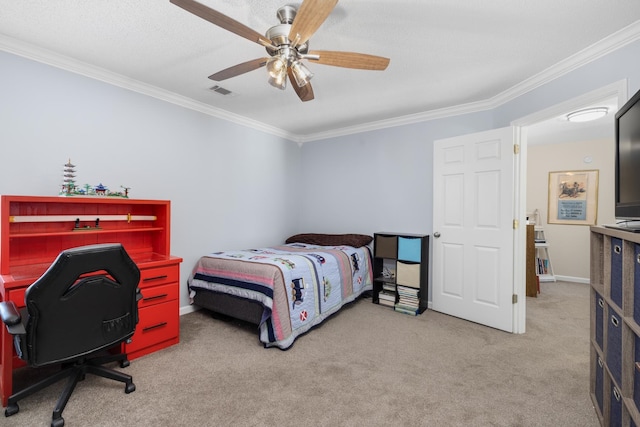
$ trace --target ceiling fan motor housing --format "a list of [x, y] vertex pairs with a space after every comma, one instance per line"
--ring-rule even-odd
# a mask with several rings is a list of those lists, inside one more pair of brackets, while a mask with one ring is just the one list
[[[297, 12], [296, 6], [291, 5], [286, 5], [277, 10], [277, 17], [281, 23], [268, 29], [265, 36], [273, 42], [276, 46], [280, 47], [284, 45], [289, 46], [291, 43], [289, 36], [292, 24]], [[308, 53], [308, 42], [307, 42], [296, 47], [297, 52], [304, 54]], [[274, 49], [267, 48], [267, 52], [272, 56], [278, 54], [279, 49], [274, 50]]]
[[279, 21], [283, 24], [289, 24], [293, 23], [293, 21], [297, 13], [297, 8], [292, 5], [286, 5], [280, 8], [279, 8], [276, 14]]

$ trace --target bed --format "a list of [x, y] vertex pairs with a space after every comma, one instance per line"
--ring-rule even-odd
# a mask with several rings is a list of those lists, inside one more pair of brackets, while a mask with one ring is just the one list
[[282, 245], [257, 249], [217, 252], [202, 256], [196, 264], [188, 280], [191, 302], [200, 307], [258, 325], [260, 342], [266, 347], [290, 348], [296, 338], [322, 322], [341, 308], [372, 289], [372, 260], [370, 248], [371, 236], [356, 234], [335, 235], [306, 233], [292, 236]]

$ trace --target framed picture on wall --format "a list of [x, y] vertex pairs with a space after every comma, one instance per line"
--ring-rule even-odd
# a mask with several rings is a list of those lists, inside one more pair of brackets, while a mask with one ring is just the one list
[[549, 173], [548, 201], [548, 216], [547, 223], [552, 224], [585, 225], [595, 225], [597, 217], [598, 179], [598, 170], [582, 170], [578, 171], [562, 171]]

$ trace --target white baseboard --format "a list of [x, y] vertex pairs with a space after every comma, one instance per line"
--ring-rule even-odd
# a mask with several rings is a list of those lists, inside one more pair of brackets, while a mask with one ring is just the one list
[[556, 275], [556, 280], [579, 283], [589, 284], [590, 283], [590, 279], [588, 278], [584, 278], [568, 276]]
[[197, 306], [191, 305], [186, 306], [180, 307], [180, 308], [179, 312], [180, 316], [194, 312], [200, 310], [201, 308]]

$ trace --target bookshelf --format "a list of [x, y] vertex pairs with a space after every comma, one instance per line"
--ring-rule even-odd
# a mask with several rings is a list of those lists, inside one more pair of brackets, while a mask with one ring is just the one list
[[555, 282], [556, 280], [549, 252], [549, 244], [546, 239], [543, 227], [535, 226], [534, 229], [534, 237], [536, 257], [536, 273], [538, 276], [540, 282]]
[[429, 235], [380, 232], [374, 234], [374, 272], [373, 303], [389, 307], [398, 312], [413, 315], [421, 314], [427, 308], [428, 288]]

